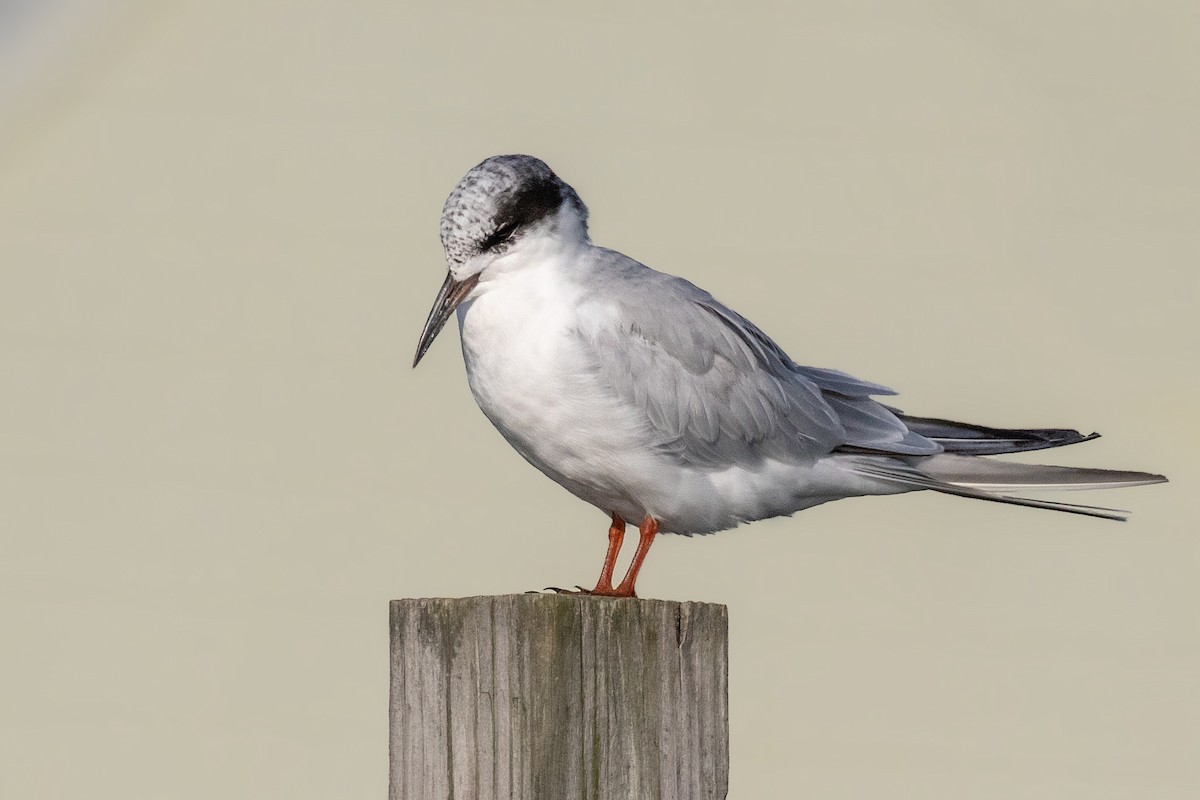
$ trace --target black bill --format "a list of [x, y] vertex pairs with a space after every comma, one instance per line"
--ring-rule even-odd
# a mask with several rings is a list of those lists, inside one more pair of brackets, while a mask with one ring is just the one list
[[478, 283], [479, 275], [475, 274], [461, 281], [455, 280], [452, 274], [448, 273], [444, 282], [438, 293], [421, 334], [413, 362], [413, 368], [417, 365], [456, 308]]

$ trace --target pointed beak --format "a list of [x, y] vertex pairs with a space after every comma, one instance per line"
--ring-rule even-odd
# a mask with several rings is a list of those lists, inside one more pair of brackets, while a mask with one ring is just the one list
[[471, 291], [479, 281], [479, 274], [473, 275], [461, 281], [455, 280], [452, 274], [448, 273], [444, 282], [438, 293], [421, 334], [412, 366], [416, 367], [450, 316]]

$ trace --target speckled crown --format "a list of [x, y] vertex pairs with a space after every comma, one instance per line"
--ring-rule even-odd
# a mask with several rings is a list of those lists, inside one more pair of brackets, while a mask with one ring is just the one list
[[501, 155], [488, 158], [470, 170], [460, 181], [447, 198], [442, 212], [440, 233], [448, 264], [452, 267], [460, 265], [480, 252], [482, 243], [498, 230], [508, 226], [527, 226], [556, 213], [564, 203], [570, 203], [577, 211], [586, 231], [587, 209], [574, 189], [560, 179], [544, 161], [530, 155]]

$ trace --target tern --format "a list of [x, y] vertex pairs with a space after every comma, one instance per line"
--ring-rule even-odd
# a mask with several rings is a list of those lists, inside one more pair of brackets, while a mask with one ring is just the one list
[[[707, 534], [848, 497], [895, 494], [919, 490], [1120, 520], [1129, 512], [1014, 496], [1010, 492], [1121, 487], [1163, 482], [1165, 477], [1149, 473], [1001, 462], [988, 456], [1077, 444], [1097, 437], [1069, 429], [1003, 429], [906, 414], [871, 398], [896, 392], [834, 369], [801, 366], [754, 324], [683, 278], [656, 271], [621, 253], [591, 244], [587, 209], [579, 195], [540, 159], [523, 154], [486, 158], [463, 177], [445, 202], [439, 227], [448, 271], [418, 341], [414, 368], [453, 313], [457, 318], [468, 383], [480, 409], [516, 451], [549, 478], [611, 517], [606, 555], [597, 585], [581, 594], [633, 598], [639, 572], [657, 533]], [[626, 574], [616, 586], [612, 578], [628, 520], [638, 525], [640, 539]]]

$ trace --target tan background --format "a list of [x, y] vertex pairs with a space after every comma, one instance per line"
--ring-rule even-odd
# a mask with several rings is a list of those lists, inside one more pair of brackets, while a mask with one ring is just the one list
[[451, 327], [415, 373], [407, 365], [443, 269], [437, 234], [441, 201], [464, 171], [489, 154], [526, 151], [546, 158], [592, 207], [594, 239], [701, 284], [763, 326], [801, 362], [843, 368], [901, 389], [904, 409], [1000, 425], [1074, 425], [1107, 437], [1044, 460], [1165, 471], [1172, 485], [1091, 495], [1093, 501], [1137, 510], [1127, 525], [932, 496], [847, 501], [705, 539], [666, 538], [655, 548], [641, 583], [645, 595], [730, 604], [733, 798], [1193, 798], [1200, 792], [1200, 657], [1197, 470], [1200, 64], [1195, 3], [941, 3], [619, 4], [569, 11], [562, 2], [455, 9], [447, 3], [133, 0], [101, 8], [61, 0], [62, 18], [37, 35], [48, 58], [22, 61], [0, 118], [0, 536], [0, 797], [277, 798], [382, 797], [386, 780], [387, 601], [392, 597], [500, 593], [593, 580], [604, 548], [605, 519], [524, 464], [472, 405]]

